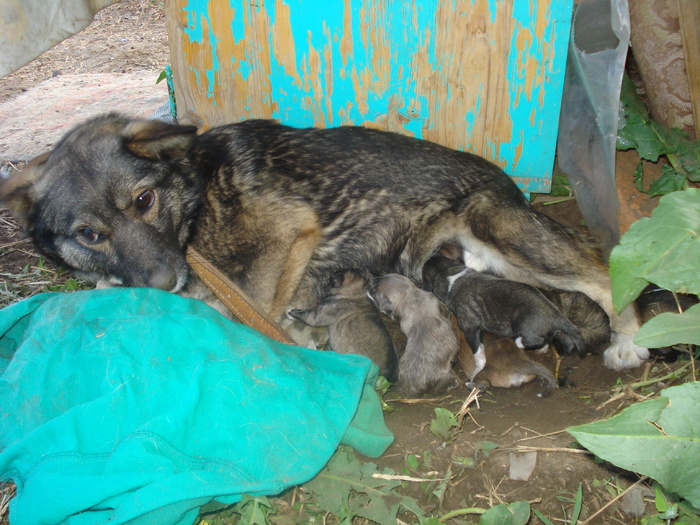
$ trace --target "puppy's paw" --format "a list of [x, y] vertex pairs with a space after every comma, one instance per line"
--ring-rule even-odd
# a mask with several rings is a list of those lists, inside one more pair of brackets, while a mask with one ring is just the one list
[[469, 391], [475, 388], [481, 391], [487, 391], [491, 386], [491, 382], [487, 379], [480, 379], [474, 378], [476, 379], [465, 382], [465, 386]]
[[548, 354], [550, 347], [550, 346], [548, 343], [540, 348], [534, 349], [533, 352], [539, 355], [544, 355]]
[[614, 370], [620, 370], [639, 367], [645, 360], [649, 358], [649, 349], [636, 345], [633, 341], [634, 337], [631, 335], [618, 333], [613, 336], [612, 344], [604, 351], [604, 361], [606, 366]]

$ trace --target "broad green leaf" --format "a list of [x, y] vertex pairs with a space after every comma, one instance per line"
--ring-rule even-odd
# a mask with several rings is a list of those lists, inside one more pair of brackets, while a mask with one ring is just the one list
[[530, 507], [528, 501], [519, 501], [506, 505], [500, 504], [488, 509], [481, 517], [478, 525], [524, 525], [529, 521], [530, 515]]
[[644, 106], [638, 98], [633, 84], [625, 74], [622, 85], [621, 102], [624, 109], [624, 119], [623, 124], [618, 131], [617, 145], [618, 149], [636, 149], [641, 158], [654, 162], [662, 155], [666, 153], [668, 148], [651, 127], [651, 122]]
[[435, 409], [436, 418], [430, 421], [430, 430], [434, 435], [443, 440], [448, 440], [453, 434], [453, 428], [457, 427], [458, 425], [455, 415], [451, 411], [437, 406]]
[[643, 325], [635, 338], [635, 344], [649, 348], [658, 348], [680, 344], [691, 344], [700, 345], [700, 303], [681, 313], [663, 313], [653, 318]]
[[651, 197], [659, 196], [684, 189], [686, 178], [685, 174], [680, 173], [672, 168], [672, 166], [664, 165], [662, 169], [662, 175], [651, 183], [647, 193]]
[[612, 418], [566, 429], [579, 442], [597, 456], [621, 468], [646, 475], [656, 480], [669, 491], [684, 497], [694, 506], [700, 506], [700, 417], [700, 381], [664, 389], [658, 398], [634, 404]]
[[700, 293], [700, 275], [697, 264], [700, 259], [700, 190], [692, 189], [671, 193], [661, 198], [651, 217], [637, 220], [622, 238], [620, 244], [614, 248], [610, 258], [610, 271], [613, 301], [616, 310], [620, 312], [638, 296], [648, 283], [654, 283], [665, 289], [681, 293]]

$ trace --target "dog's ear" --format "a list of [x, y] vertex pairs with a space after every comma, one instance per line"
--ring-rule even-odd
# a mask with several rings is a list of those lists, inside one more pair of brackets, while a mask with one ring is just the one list
[[27, 225], [29, 216], [34, 206], [35, 199], [34, 185], [43, 175], [46, 162], [51, 152], [47, 152], [37, 157], [31, 161], [19, 172], [13, 175], [5, 176], [0, 177], [0, 202], [10, 210], [19, 220], [25, 228]]
[[197, 130], [196, 126], [176, 125], [154, 120], [134, 120], [125, 126], [122, 132], [126, 148], [137, 156], [155, 160], [175, 160], [183, 158], [194, 144]]

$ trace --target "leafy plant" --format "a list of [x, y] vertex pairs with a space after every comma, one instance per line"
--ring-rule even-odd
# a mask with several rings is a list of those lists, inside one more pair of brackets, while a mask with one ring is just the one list
[[436, 418], [430, 421], [430, 431], [445, 442], [453, 438], [461, 431], [456, 416], [451, 411], [437, 406], [435, 409]]
[[[644, 105], [637, 95], [633, 82], [626, 75], [623, 80], [620, 99], [624, 114], [624, 120], [618, 131], [617, 148], [621, 150], [635, 149], [642, 159], [635, 173], [635, 179], [638, 189], [652, 196], [659, 196], [688, 187], [688, 181], [700, 183], [700, 142], [690, 140], [686, 133], [678, 129], [668, 129], [651, 119]], [[670, 164], [663, 166], [661, 176], [649, 185], [647, 190], [643, 190], [643, 167], [644, 161], [657, 162], [660, 157], [665, 157]]]
[[700, 190], [689, 189], [682, 192], [672, 193], [661, 198], [651, 217], [637, 220], [622, 238], [620, 244], [614, 248], [610, 258], [610, 271], [614, 307], [619, 313], [634, 300], [649, 283], [653, 283], [665, 289], [679, 293], [700, 293], [700, 275], [697, 271], [697, 262], [700, 257]]
[[508, 504], [500, 504], [492, 507], [482, 514], [478, 525], [523, 525], [527, 524], [530, 518], [530, 507], [528, 501], [519, 501]]
[[700, 427], [695, 422], [700, 404], [700, 382], [691, 382], [679, 386], [667, 388], [660, 393], [660, 397], [634, 404], [612, 418], [567, 429], [580, 443], [599, 457], [619, 467], [649, 476], [657, 481], [668, 490], [685, 498], [695, 507], [700, 507]]
[[[380, 524], [395, 523], [399, 511], [407, 511], [413, 514], [423, 523], [426, 516], [415, 499], [398, 493], [395, 489], [401, 485], [401, 480], [391, 478], [392, 473], [388, 468], [379, 473], [374, 463], [360, 463], [353, 454], [344, 449], [339, 449], [324, 469], [312, 480], [304, 485], [305, 489], [312, 493], [319, 506], [324, 510], [335, 515], [341, 523], [351, 523], [355, 517], [362, 517]], [[380, 477], [375, 474], [385, 474], [389, 476]]]

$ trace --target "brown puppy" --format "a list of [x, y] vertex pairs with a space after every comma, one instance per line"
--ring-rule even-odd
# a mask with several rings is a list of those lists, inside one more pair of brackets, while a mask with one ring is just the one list
[[0, 200], [16, 213], [41, 251], [87, 277], [114, 285], [155, 287], [211, 300], [202, 283], [190, 275], [184, 253], [189, 244], [209, 259], [276, 320], [283, 318], [288, 307], [307, 309], [324, 297], [334, 274], [346, 271], [377, 277], [395, 272], [420, 280], [422, 266], [441, 245], [451, 242], [460, 246], [470, 267], [541, 287], [582, 292], [602, 306], [612, 322], [613, 342], [605, 353], [605, 364], [614, 368], [637, 367], [649, 352], [631, 342], [639, 325], [632, 308], [618, 316], [613, 310], [607, 268], [575, 233], [534, 210], [505, 172], [483, 158], [403, 135], [350, 126], [326, 129], [294, 129], [270, 121], [252, 120], [214, 128], [198, 136], [196, 128], [109, 114], [86, 121], [68, 133], [42, 162], [1, 183]]
[[557, 382], [552, 372], [545, 366], [532, 360], [523, 349], [518, 348], [511, 339], [485, 334], [484, 343], [486, 362], [483, 369], [477, 371], [474, 356], [465, 339], [458, 355], [460, 364], [466, 376], [470, 378], [469, 387], [476, 387], [484, 390], [491, 387], [508, 388], [516, 388], [537, 379], [543, 388], [537, 395], [541, 397], [550, 395], [557, 387]]
[[364, 279], [348, 271], [335, 281], [328, 296], [314, 308], [303, 310], [291, 308], [288, 312], [289, 316], [313, 327], [328, 327], [330, 348], [334, 351], [342, 354], [357, 353], [368, 357], [379, 366], [381, 375], [391, 382], [395, 381], [396, 377], [398, 358], [391, 338], [381, 319], [380, 312], [368, 295]]
[[418, 288], [406, 277], [396, 274], [390, 274], [380, 279], [376, 284], [373, 295], [381, 312], [399, 321], [401, 330], [407, 338], [405, 350], [399, 361], [397, 392], [411, 396], [440, 393], [459, 385], [452, 371], [452, 365], [459, 349], [459, 342], [449, 317], [449, 312], [433, 295]]

